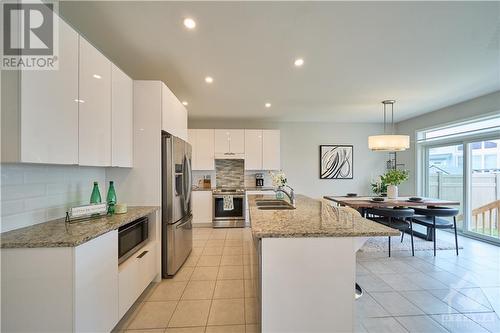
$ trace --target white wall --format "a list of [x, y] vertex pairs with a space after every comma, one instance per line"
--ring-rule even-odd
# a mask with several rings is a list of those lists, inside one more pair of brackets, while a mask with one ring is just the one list
[[[275, 128], [281, 130], [281, 165], [287, 176], [290, 185], [299, 193], [318, 198], [324, 195], [343, 195], [349, 192], [355, 192], [361, 194], [370, 194], [370, 180], [385, 171], [385, 162], [388, 158], [388, 154], [372, 152], [368, 149], [367, 137], [372, 134], [380, 134], [384, 127], [379, 124], [297, 122], [273, 122], [242, 119], [243, 120], [215, 120], [189, 119], [189, 128]], [[319, 175], [319, 144], [354, 144], [354, 180], [320, 180]]]
[[489, 113], [500, 111], [500, 91], [493, 93], [428, 113], [400, 122], [396, 126], [397, 132], [401, 134], [406, 134], [410, 135], [411, 141], [410, 149], [408, 151], [397, 153], [398, 163], [404, 163], [406, 168], [410, 171], [410, 177], [409, 181], [401, 185], [400, 189], [402, 193], [410, 193], [412, 194], [416, 192], [416, 184], [415, 137], [416, 131], [431, 127], [442, 125], [488, 114]]
[[1, 164], [1, 221], [0, 230], [3, 232], [63, 217], [69, 207], [89, 202], [94, 180], [98, 181], [102, 197], [104, 201], [106, 196], [105, 175], [105, 168], [92, 167], [35, 165], [24, 164]]

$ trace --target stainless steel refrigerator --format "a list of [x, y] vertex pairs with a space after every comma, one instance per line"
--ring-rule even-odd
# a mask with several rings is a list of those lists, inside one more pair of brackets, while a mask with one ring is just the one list
[[192, 221], [191, 198], [192, 188], [191, 151], [191, 145], [183, 140], [166, 132], [162, 131], [162, 274], [165, 278], [173, 276], [177, 272], [189, 255], [192, 249]]

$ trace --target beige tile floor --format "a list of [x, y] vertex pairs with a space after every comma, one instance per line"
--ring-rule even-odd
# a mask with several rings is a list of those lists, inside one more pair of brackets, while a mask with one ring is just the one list
[[[418, 332], [468, 333], [489, 332], [500, 333], [500, 247], [459, 236], [459, 243], [464, 247], [457, 258], [453, 250], [440, 250], [435, 258], [430, 251], [416, 251], [414, 258], [409, 251], [395, 251], [390, 259], [385, 252], [374, 252], [358, 253], [356, 279], [366, 292], [356, 303], [355, 333]], [[256, 304], [250, 276], [249, 264], [251, 244], [250, 229], [194, 229], [194, 249], [184, 266], [173, 279], [151, 285], [116, 328], [119, 332], [154, 333], [215, 333], [220, 332], [241, 333], [259, 332], [256, 316]], [[439, 231], [437, 238], [453, 242], [453, 234]]]
[[252, 246], [250, 229], [226, 229], [194, 228], [193, 233], [193, 251], [181, 269], [174, 278], [151, 285], [117, 326], [116, 332], [137, 333], [220, 333], [224, 332], [239, 333], [259, 332], [256, 314], [256, 301], [249, 270], [249, 252]]

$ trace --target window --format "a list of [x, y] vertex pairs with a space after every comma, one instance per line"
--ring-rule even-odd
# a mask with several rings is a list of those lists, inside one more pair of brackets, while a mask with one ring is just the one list
[[500, 191], [500, 114], [495, 116], [444, 127], [421, 131], [417, 133], [417, 146], [421, 156], [427, 161], [421, 164], [421, 168], [417, 177], [424, 196], [456, 201], [460, 201], [459, 214], [457, 218], [458, 230], [465, 235], [481, 238], [500, 243], [500, 217], [500, 199], [498, 195]]
[[495, 154], [489, 154], [484, 156], [484, 168], [487, 169], [497, 169], [497, 155]]
[[[462, 137], [460, 136], [475, 134], [494, 133], [500, 131], [500, 117], [498, 114], [471, 121], [464, 122], [453, 125], [449, 125], [427, 130], [419, 131], [417, 134], [417, 140], [418, 142], [453, 138]], [[477, 144], [481, 144], [479, 141]]]

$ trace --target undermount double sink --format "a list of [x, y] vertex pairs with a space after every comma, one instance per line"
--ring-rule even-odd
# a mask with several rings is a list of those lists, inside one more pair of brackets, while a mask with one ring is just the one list
[[259, 210], [291, 210], [295, 209], [295, 207], [289, 203], [283, 200], [271, 199], [264, 199], [260, 200], [256, 200], [256, 204]]

